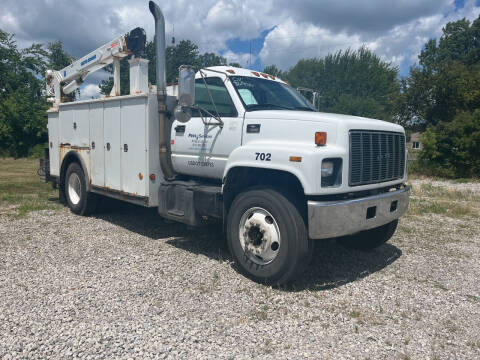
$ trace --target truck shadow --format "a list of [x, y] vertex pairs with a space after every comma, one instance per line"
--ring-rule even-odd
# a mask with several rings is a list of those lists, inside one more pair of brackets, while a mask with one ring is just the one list
[[319, 291], [337, 288], [349, 283], [366, 277], [385, 268], [401, 257], [402, 251], [394, 245], [387, 243], [372, 251], [366, 252], [348, 249], [339, 244], [336, 240], [332, 239], [316, 241], [311, 263], [305, 271], [302, 277], [292, 284], [281, 289], [288, 291], [300, 291], [304, 290]]
[[[116, 201], [109, 204], [109, 208], [97, 214], [96, 217], [153, 240], [159, 240], [167, 238], [166, 243], [177, 248], [196, 254], [205, 256], [218, 261], [228, 261], [233, 269], [238, 270], [229, 253], [221, 225], [213, 225], [196, 229], [190, 228], [183, 224], [166, 222], [160, 217], [155, 209], [149, 209]], [[394, 245], [387, 243], [372, 251], [368, 252], [346, 249], [333, 239], [315, 241], [315, 245], [311, 262], [301, 277], [291, 285], [278, 287], [282, 291], [294, 292], [306, 290], [319, 291], [333, 289], [368, 276], [385, 268], [402, 256], [402, 251]]]

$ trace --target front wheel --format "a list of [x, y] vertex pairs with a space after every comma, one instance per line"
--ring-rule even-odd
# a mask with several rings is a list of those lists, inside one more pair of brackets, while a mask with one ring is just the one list
[[282, 194], [270, 188], [261, 188], [247, 191], [239, 194], [232, 203], [227, 220], [227, 238], [230, 251], [234, 259], [243, 272], [259, 282], [278, 285], [288, 283], [301, 273], [308, 263], [310, 253], [309, 242], [305, 222], [295, 204]]
[[398, 222], [398, 218], [396, 220], [379, 227], [368, 230], [363, 231], [353, 235], [343, 237], [339, 239], [341, 244], [346, 247], [359, 250], [368, 251], [378, 247], [387, 242], [393, 235], [396, 230]]
[[69, 207], [74, 214], [85, 215], [91, 214], [95, 210], [98, 200], [96, 195], [91, 193], [87, 192], [86, 182], [83, 170], [79, 164], [74, 162], [70, 164], [67, 170], [65, 180], [65, 195]]

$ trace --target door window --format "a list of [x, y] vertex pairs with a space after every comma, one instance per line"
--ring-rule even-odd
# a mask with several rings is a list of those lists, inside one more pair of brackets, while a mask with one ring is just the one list
[[[215, 107], [212, 103], [203, 79], [201, 78], [195, 80], [195, 104], [216, 116], [216, 109], [220, 117], [237, 117], [237, 112], [232, 100], [222, 80], [217, 77], [210, 77], [204, 79], [207, 85], [215, 105]], [[200, 117], [198, 110], [192, 110], [192, 117]], [[206, 116], [205, 112], [203, 115]]]

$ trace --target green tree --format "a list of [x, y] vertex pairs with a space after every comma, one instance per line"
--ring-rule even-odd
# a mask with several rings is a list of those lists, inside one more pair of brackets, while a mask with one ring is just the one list
[[199, 63], [198, 65], [203, 68], [214, 66], [223, 66], [227, 65], [227, 60], [223, 57], [217, 55], [213, 53], [205, 53], [199, 56]]
[[[120, 91], [121, 95], [126, 95], [130, 93], [129, 70], [129, 65], [128, 61], [129, 57], [125, 57], [120, 60]], [[100, 93], [105, 95], [109, 95], [113, 86], [113, 76], [109, 76], [109, 78], [101, 81], [99, 85]], [[112, 63], [104, 68], [105, 71], [111, 74], [114, 72]]]
[[28, 155], [29, 149], [39, 143], [45, 142], [47, 138], [46, 125], [46, 111], [48, 107], [43, 96], [44, 84], [42, 77], [47, 66], [48, 52], [39, 44], [35, 44], [25, 49], [19, 50], [12, 34], [0, 30], [0, 150], [4, 153], [17, 157]]
[[286, 74], [279, 69], [278, 69], [276, 65], [268, 65], [270, 66], [266, 66], [263, 71], [264, 73], [272, 75], [281, 78]]
[[480, 177], [480, 108], [472, 112], [459, 112], [450, 122], [441, 122], [435, 126], [429, 126], [422, 136], [422, 142], [424, 150], [420, 153], [420, 160], [424, 168], [434, 174], [449, 177]]
[[409, 77], [402, 81], [402, 91], [405, 97], [405, 103], [399, 114], [403, 119], [414, 118], [422, 119], [424, 126], [437, 124], [442, 121], [451, 121], [459, 111], [472, 111], [477, 108], [480, 102], [479, 84], [480, 56], [480, 16], [472, 24], [466, 19], [448, 23], [443, 29], [443, 33], [439, 41], [432, 39], [427, 42], [419, 55], [419, 65], [411, 67]]
[[[75, 59], [75, 58], [67, 53], [63, 48], [63, 43], [60, 41], [56, 41], [48, 43], [47, 48], [47, 52], [46, 56], [48, 64], [48, 68], [54, 70], [60, 70], [70, 65]], [[74, 101], [80, 94], [80, 92], [77, 88], [77, 90], [67, 95], [63, 95], [68, 98], [68, 101]]]
[[63, 49], [63, 45], [61, 41], [49, 42], [47, 46], [47, 50], [48, 68], [55, 70], [60, 70], [66, 67], [72, 63], [76, 59], [70, 55]]
[[443, 33], [439, 40], [432, 39], [427, 42], [419, 55], [419, 65], [412, 67], [408, 78], [402, 79], [402, 94], [404, 101], [398, 116], [404, 120], [413, 119], [420, 119], [420, 128], [426, 129], [423, 138], [423, 150], [421, 156], [422, 168], [433, 173], [451, 177], [466, 176], [480, 176], [479, 156], [480, 102], [480, 16], [472, 23], [465, 19], [448, 23], [443, 29]]
[[371, 51], [364, 47], [354, 51], [350, 49], [327, 55], [324, 59], [302, 59], [283, 76], [295, 87], [300, 86], [320, 90], [319, 107], [321, 111], [338, 113], [375, 118], [391, 121], [395, 119], [396, 101], [400, 94], [400, 85], [398, 79], [398, 68], [382, 60]]
[[[182, 40], [175, 45], [166, 47], [166, 79], [167, 83], [173, 83], [178, 81], [178, 70], [181, 65], [190, 65], [198, 68], [222, 65], [227, 65], [226, 59], [213, 53], [208, 53], [200, 54], [197, 45], [189, 40]], [[146, 57], [149, 61], [148, 74], [148, 79], [151, 84], [156, 84], [156, 67], [155, 42], [151, 41], [146, 43]], [[125, 58], [120, 61], [121, 67], [121, 95], [129, 94], [129, 69], [128, 58]], [[113, 77], [109, 77], [107, 80], [103, 80], [99, 86], [102, 94], [109, 94], [113, 84]], [[109, 65], [105, 69], [108, 73], [113, 73], [113, 66]]]

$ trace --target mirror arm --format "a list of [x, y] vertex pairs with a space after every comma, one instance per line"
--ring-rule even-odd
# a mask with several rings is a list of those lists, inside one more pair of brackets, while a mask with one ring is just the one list
[[[211, 113], [207, 110], [197, 105], [195, 105], [190, 108], [197, 110], [199, 113], [203, 123], [206, 125], [217, 125], [221, 128], [223, 128], [224, 124], [223, 120], [218, 116], [216, 116]], [[203, 112], [204, 112], [209, 116], [213, 118], [219, 122], [216, 124], [212, 124], [206, 121], [202, 113]]]
[[207, 84], [204, 72], [203, 72], [201, 68], [199, 71], [201, 75], [208, 94], [211, 102], [214, 107], [215, 111], [217, 115], [216, 117], [212, 115], [206, 111], [206, 112], [217, 120], [221, 125], [222, 128], [224, 123], [222, 120], [221, 120], [215, 103], [212, 96]]

